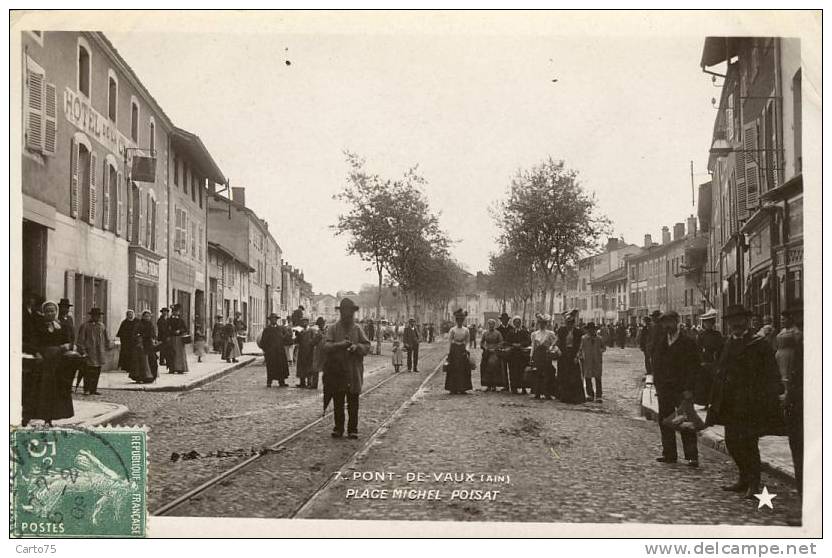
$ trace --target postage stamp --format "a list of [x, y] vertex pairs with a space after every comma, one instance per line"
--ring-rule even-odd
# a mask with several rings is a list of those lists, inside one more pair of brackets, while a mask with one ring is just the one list
[[60, 427], [47, 429], [31, 428], [13, 428], [10, 433], [11, 485], [11, 535], [17, 537], [146, 537], [147, 501], [147, 455], [146, 430], [139, 428], [112, 428]]

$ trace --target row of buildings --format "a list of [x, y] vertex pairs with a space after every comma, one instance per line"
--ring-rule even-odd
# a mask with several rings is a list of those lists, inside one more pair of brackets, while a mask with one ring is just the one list
[[269, 312], [286, 313], [311, 298], [311, 288], [300, 271], [284, 262], [282, 250], [263, 219], [245, 205], [245, 189], [228, 187], [228, 180], [198, 135], [176, 126], [105, 36], [98, 32], [29, 31], [22, 33], [22, 231], [22, 279], [25, 292], [44, 299], [68, 298], [79, 316], [94, 306], [102, 308], [110, 334], [114, 334], [127, 309], [157, 313], [161, 307], [179, 303], [189, 327], [201, 324], [209, 331], [215, 317], [241, 312], [252, 337], [257, 336]]
[[[802, 306], [804, 294], [803, 243], [802, 65], [799, 39], [771, 37], [706, 37], [699, 66], [720, 87], [707, 168], [712, 179], [698, 186], [697, 215], [662, 229], [660, 243], [647, 234], [640, 246], [624, 243], [623, 239], [610, 239], [604, 251], [583, 259], [560, 285], [547, 295], [542, 307], [557, 316], [562, 310], [576, 308], [582, 321], [631, 323], [655, 311], [676, 310], [685, 322], [696, 323], [699, 315], [713, 307], [720, 317], [727, 305], [741, 303], [759, 317], [770, 316], [777, 325], [781, 311]], [[487, 282], [474, 280], [453, 304], [466, 308], [479, 321], [498, 308], [521, 315], [517, 301], [503, 303], [487, 292]]]

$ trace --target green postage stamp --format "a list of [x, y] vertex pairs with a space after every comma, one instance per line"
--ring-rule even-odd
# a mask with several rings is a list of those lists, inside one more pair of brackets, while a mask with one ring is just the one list
[[52, 428], [13, 428], [10, 433], [11, 485], [11, 535], [17, 537], [144, 537], [146, 533], [147, 505], [147, 459], [146, 430], [139, 428], [112, 428], [56, 427]]

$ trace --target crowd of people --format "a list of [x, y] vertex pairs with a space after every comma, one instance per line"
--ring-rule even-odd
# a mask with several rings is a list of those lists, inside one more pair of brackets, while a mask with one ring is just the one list
[[[639, 336], [639, 343], [644, 355], [646, 374], [652, 377], [658, 399], [658, 418], [663, 451], [657, 462], [677, 463], [677, 431], [681, 437], [684, 457], [690, 467], [699, 467], [696, 430], [695, 403], [708, 409], [706, 419], [700, 426], [723, 425], [725, 429], [725, 444], [738, 469], [738, 480], [722, 488], [727, 491], [736, 492], [749, 499], [761, 492], [761, 462], [758, 444], [760, 437], [770, 435], [788, 435], [798, 489], [802, 491], [803, 453], [803, 364], [802, 307], [798, 302], [782, 312], [782, 329], [777, 333], [769, 316], [761, 318], [739, 304], [728, 305], [723, 315], [727, 330], [724, 335], [715, 328], [717, 312], [711, 309], [700, 317], [700, 328], [681, 327], [679, 314], [673, 311], [645, 316]], [[676, 415], [683, 416], [683, 422], [676, 423], [671, 419]]]
[[[511, 317], [503, 311], [498, 320], [489, 319], [479, 341], [479, 347], [482, 352], [480, 362], [480, 381], [485, 391], [501, 391], [524, 395], [529, 394], [536, 399], [558, 400], [573, 404], [588, 402], [603, 403], [602, 381], [603, 355], [607, 346], [595, 323], [577, 324], [578, 310], [563, 313], [564, 326], [552, 330], [552, 318], [546, 314], [536, 314], [534, 331], [528, 330], [519, 316]], [[472, 389], [471, 372], [475, 367], [469, 350], [477, 348], [477, 326], [473, 324], [464, 325], [468, 314], [459, 308], [454, 314], [456, 325], [449, 332], [449, 351], [446, 363], [446, 390], [453, 394], [463, 393]]]

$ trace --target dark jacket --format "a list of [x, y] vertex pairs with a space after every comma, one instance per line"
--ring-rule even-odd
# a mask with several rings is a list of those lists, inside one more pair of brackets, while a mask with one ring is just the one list
[[721, 333], [715, 330], [704, 330], [698, 335], [697, 342], [701, 357], [703, 363], [710, 364], [716, 363], [720, 357], [724, 343]]
[[292, 312], [291, 317], [291, 322], [292, 326], [299, 326], [303, 318], [303, 310], [297, 309]]
[[157, 327], [158, 339], [161, 341], [166, 341], [170, 335], [168, 321], [169, 323], [169, 318], [164, 317], [160, 317], [157, 321], [156, 326]]
[[677, 339], [672, 345], [668, 344], [666, 333], [660, 338], [653, 354], [653, 377], [655, 386], [659, 396], [664, 393], [673, 394], [678, 394], [684, 391], [693, 391], [697, 372], [699, 367], [699, 356], [695, 342], [680, 331]]
[[648, 351], [648, 341], [650, 334], [650, 326], [644, 325], [639, 329], [638, 340], [638, 345], [642, 352], [647, 353]]
[[572, 328], [573, 339], [573, 343], [571, 347], [567, 347], [567, 339], [570, 329], [566, 326], [562, 326], [556, 331], [557, 339], [557, 347], [561, 350], [562, 356], [559, 360], [566, 359], [574, 359], [578, 354], [583, 333], [581, 329], [577, 327]]
[[707, 420], [708, 424], [720, 424], [741, 427], [760, 435], [781, 433], [782, 427], [782, 413], [779, 398], [784, 389], [771, 345], [764, 338], [747, 331], [741, 338], [736, 339], [731, 336], [727, 337], [717, 368], [717, 376]]
[[648, 354], [652, 359], [655, 352], [660, 343], [661, 340], [665, 335], [664, 331], [660, 324], [656, 323], [651, 325], [649, 331], [646, 344]]
[[421, 339], [420, 334], [417, 328], [415, 327], [406, 326], [404, 330], [403, 337], [403, 345], [406, 347], [415, 347], [419, 345]]

